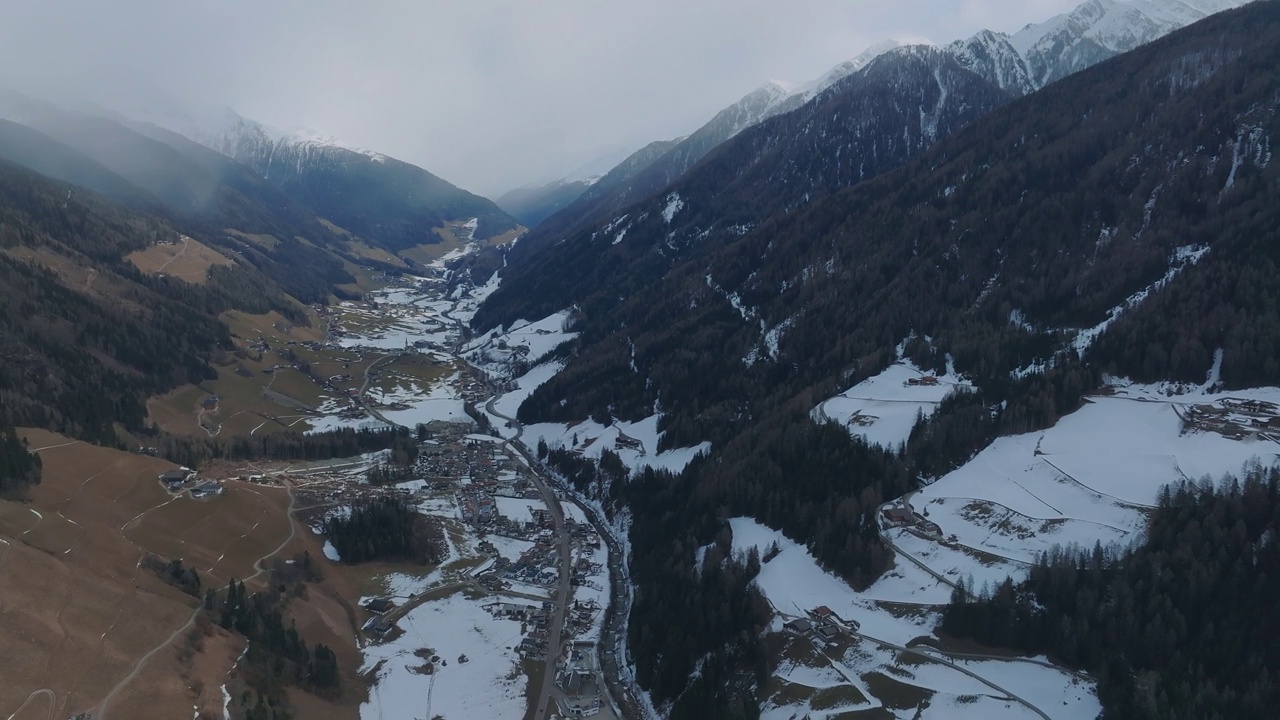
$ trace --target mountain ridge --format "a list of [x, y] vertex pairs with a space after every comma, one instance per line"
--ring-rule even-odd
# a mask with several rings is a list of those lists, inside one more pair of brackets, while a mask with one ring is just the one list
[[[953, 55], [960, 64], [1016, 96], [1032, 92], [1051, 82], [1119, 53], [1130, 50], [1211, 13], [1245, 4], [1248, 0], [1089, 0], [1072, 10], [1011, 34], [987, 30], [936, 48]], [[911, 42], [890, 40], [872, 47], [808, 83], [766, 83], [718, 113], [700, 129], [642, 167], [633, 167], [625, 183], [590, 188], [591, 197], [568, 205], [548, 218], [547, 225], [528, 234], [517, 258], [558, 243], [566, 236], [591, 225], [602, 226], [614, 220], [623, 208], [661, 191], [695, 166], [706, 155], [747, 128], [781, 114], [794, 111], [851, 77], [882, 56], [913, 51]]]
[[433, 230], [449, 223], [477, 219], [476, 239], [484, 240], [515, 230], [517, 222], [491, 201], [462, 189], [420, 167], [374, 151], [353, 147], [315, 131], [283, 132], [244, 117], [227, 108], [203, 118], [178, 113], [142, 115], [127, 122], [145, 135], [147, 125], [168, 131], [209, 148], [244, 165], [274, 186], [305, 204], [312, 212], [394, 253], [418, 245], [440, 242]]

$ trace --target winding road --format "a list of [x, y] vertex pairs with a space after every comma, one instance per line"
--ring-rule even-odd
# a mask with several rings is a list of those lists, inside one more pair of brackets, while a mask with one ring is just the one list
[[38, 697], [47, 697], [49, 701], [49, 712], [48, 716], [49, 720], [54, 720], [57, 701], [56, 694], [51, 690], [46, 688], [37, 690], [31, 693], [26, 701], [15, 712], [8, 716], [7, 720], [12, 720], [23, 713], [24, 710]]
[[[169, 646], [185, 632], [193, 626], [203, 607], [198, 606], [192, 613], [187, 622], [139, 659], [129, 673], [112, 688], [99, 704], [93, 715], [94, 720], [103, 720], [107, 717], [110, 705], [119, 693], [133, 681], [152, 657]], [[240, 582], [250, 582], [267, 571], [261, 564], [267, 559], [277, 554], [296, 538], [297, 522], [294, 516], [296, 505], [296, 497], [288, 485], [285, 490], [289, 493], [290, 502], [287, 512], [290, 528], [289, 535], [275, 549], [259, 558], [253, 566], [256, 570], [253, 574], [245, 578]], [[126, 527], [136, 521], [145, 512], [126, 523]]]

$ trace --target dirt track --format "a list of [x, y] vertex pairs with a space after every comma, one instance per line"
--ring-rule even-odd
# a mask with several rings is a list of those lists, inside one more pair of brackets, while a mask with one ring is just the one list
[[[296, 540], [296, 529], [285, 509], [285, 495], [231, 483], [226, 495], [203, 501], [168, 496], [155, 477], [173, 465], [160, 460], [67, 440], [46, 431], [22, 430], [23, 435], [44, 460], [42, 483], [31, 488], [28, 503], [0, 502], [0, 657], [26, 657], [26, 663], [4, 669], [5, 682], [0, 682], [0, 719], [33, 720], [33, 709], [48, 700], [53, 717], [65, 717], [108, 705], [116, 716], [174, 715], [190, 711], [194, 696], [191, 663], [180, 664], [176, 641], [190, 628], [198, 601], [140, 566], [144, 552], [185, 559], [213, 586], [233, 576], [252, 580], [263, 575], [266, 560]], [[218, 662], [197, 664], [213, 694], [227, 669]]]

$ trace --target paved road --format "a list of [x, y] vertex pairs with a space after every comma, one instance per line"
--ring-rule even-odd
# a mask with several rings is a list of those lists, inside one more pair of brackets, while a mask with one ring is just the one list
[[[611, 581], [609, 622], [602, 629], [599, 658], [604, 677], [609, 693], [623, 718], [632, 719], [645, 718], [647, 714], [635, 698], [632, 688], [622, 680], [618, 654], [622, 651], [625, 624], [630, 611], [629, 577], [624, 562], [624, 553], [620, 543], [614, 538], [604, 521], [591, 506], [583, 506], [586, 515], [606, 544]], [[516, 429], [516, 434], [507, 443], [525, 458], [526, 463], [535, 474], [541, 491], [552, 474], [533, 456], [525, 445], [519, 441], [523, 434], [523, 426], [515, 419], [498, 412], [495, 408], [496, 397], [490, 399], [486, 405], [487, 413], [507, 421]], [[562, 536], [567, 540], [567, 532]]]
[[486, 405], [487, 412], [512, 424], [516, 429], [516, 434], [504, 444], [523, 456], [526, 465], [533, 471], [532, 478], [552, 516], [557, 539], [559, 559], [559, 578], [554, 599], [555, 607], [548, 629], [548, 647], [543, 679], [539, 686], [539, 696], [535, 706], [534, 720], [545, 720], [547, 707], [551, 700], [556, 671], [556, 661], [560, 657], [565, 610], [570, 589], [571, 557], [570, 537], [564, 522], [563, 508], [538, 468], [538, 463], [530, 454], [527, 448], [519, 441], [523, 434], [523, 426], [517, 421], [495, 410], [495, 397], [490, 399]]
[[395, 355], [388, 355], [366, 366], [363, 375], [363, 382], [357, 397], [361, 405], [367, 413], [386, 424], [391, 425], [399, 425], [390, 421], [378, 411], [372, 408], [366, 400], [366, 392], [371, 380], [370, 374], [377, 365], [386, 362], [395, 358]]

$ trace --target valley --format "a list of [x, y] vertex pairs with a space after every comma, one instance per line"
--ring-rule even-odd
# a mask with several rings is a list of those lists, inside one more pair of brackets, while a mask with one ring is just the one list
[[[612, 138], [604, 159], [489, 201], [407, 161], [312, 130], [279, 130], [230, 108], [177, 98], [95, 103], [0, 87], [0, 668], [0, 719], [92, 720], [193, 715], [193, 720], [560, 720], [1086, 720], [1266, 717], [1280, 700], [1280, 542], [1280, 163], [1280, 0], [1090, 0], [1019, 28], [979, 29], [974, 18], [943, 45], [899, 36], [844, 60], [808, 83], [769, 81], [673, 139]], [[537, 102], [519, 103], [522, 138], [471, 137], [462, 174], [516, 176], [524, 153], [581, 144], [554, 164], [592, 153], [591, 140], [536, 52], [521, 59], [562, 120], [539, 127]], [[348, 123], [422, 158], [441, 151], [432, 114], [371, 116], [402, 97], [392, 62], [364, 92], [344, 95]], [[352, 44], [326, 48], [337, 65], [367, 63], [360, 22], [343, 22]], [[336, 112], [292, 94], [308, 92], [301, 72], [278, 119]], [[688, 28], [650, 9], [665, 29], [623, 49], [642, 55]], [[455, 119], [478, 100], [456, 87], [439, 107]], [[672, 122], [688, 109], [647, 102]], [[582, 102], [622, 103], [599, 87]], [[503, 64], [469, 37], [494, 74]], [[474, 70], [459, 53], [449, 72]], [[425, 84], [438, 63], [416, 64]]]

